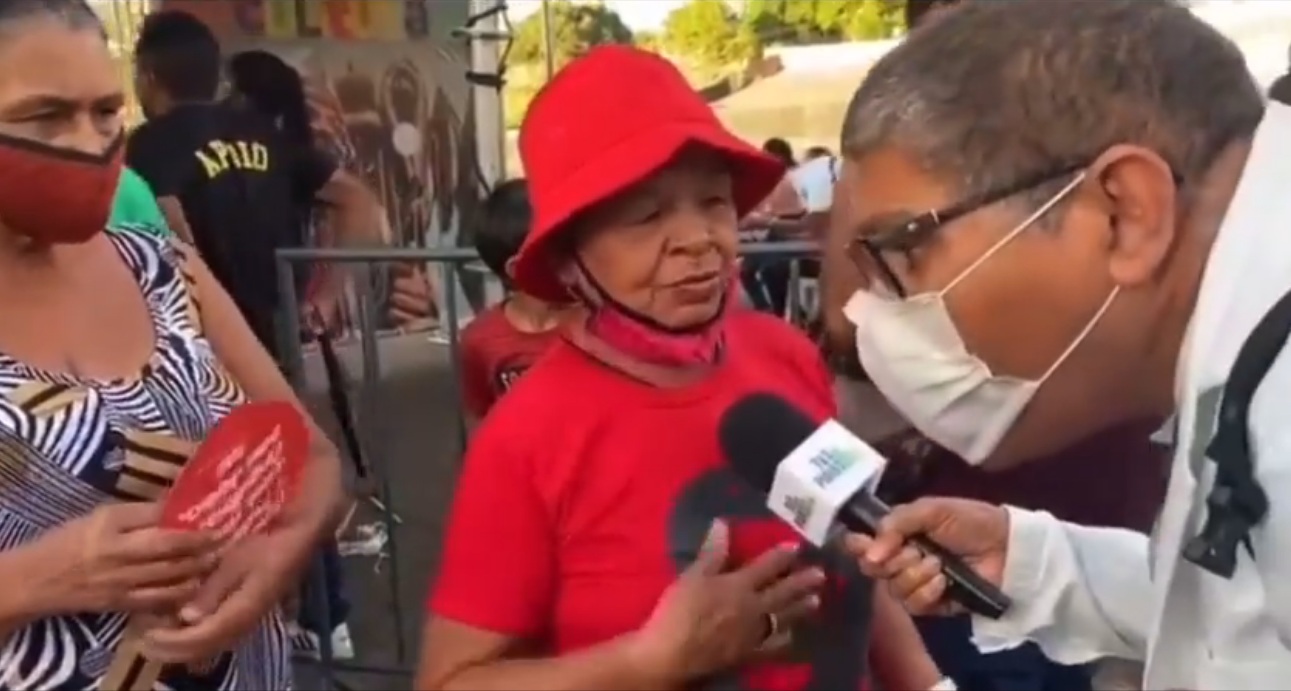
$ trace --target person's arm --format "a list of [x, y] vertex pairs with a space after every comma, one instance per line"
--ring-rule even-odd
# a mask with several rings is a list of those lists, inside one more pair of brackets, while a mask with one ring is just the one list
[[984, 653], [1013, 648], [1028, 640], [1037, 643], [1048, 658], [1063, 664], [1080, 664], [1104, 657], [1144, 660], [1153, 600], [1147, 536], [1130, 530], [1088, 527], [1062, 522], [1048, 514], [1009, 507], [1009, 539], [1001, 589], [1013, 599], [1013, 605], [999, 621], [973, 616], [974, 641]]
[[381, 242], [380, 209], [375, 196], [363, 181], [351, 173], [338, 169], [318, 191], [317, 198], [329, 206], [334, 219], [336, 240], [338, 245], [347, 246], [373, 245]]
[[330, 537], [343, 512], [344, 494], [338, 453], [301, 403], [273, 359], [260, 343], [227, 293], [207, 267], [191, 250], [184, 248], [186, 264], [201, 300], [201, 319], [205, 334], [218, 360], [251, 400], [288, 401], [297, 407], [308, 422], [312, 431], [308, 469], [297, 501], [284, 509], [281, 527], [300, 537], [291, 544], [299, 544], [301, 563], [308, 558], [319, 541]]
[[852, 295], [862, 287], [862, 279], [855, 265], [847, 256], [847, 245], [852, 239], [852, 228], [847, 225], [847, 212], [848, 196], [841, 182], [835, 185], [832, 205], [824, 233], [819, 284], [822, 318], [829, 347], [833, 353], [847, 353], [855, 350], [855, 328], [843, 313], [843, 308]]
[[178, 196], [192, 171], [192, 163], [189, 157], [166, 147], [166, 133], [154, 125], [146, 123], [135, 130], [128, 139], [126, 151], [126, 165], [141, 177], [155, 195], [157, 204], [170, 230], [187, 244], [194, 245], [195, 241]]
[[875, 587], [873, 611], [871, 646], [868, 657], [880, 688], [895, 689], [908, 689], [918, 691], [932, 688], [943, 678], [941, 672], [929, 653], [911, 617], [897, 601], [893, 599], [886, 587]]
[[333, 158], [321, 150], [312, 148], [295, 152], [291, 174], [294, 193], [305, 202], [320, 202], [327, 208], [335, 243], [339, 246], [361, 246], [375, 244], [381, 240], [380, 209], [375, 196], [362, 180], [338, 166]]
[[193, 247], [196, 253], [194, 235], [185, 215], [178, 197], [174, 196], [158, 196], [156, 200], [168, 228], [181, 240]]
[[[378, 246], [383, 244], [383, 222], [381, 210], [375, 196], [361, 180], [338, 166], [336, 160], [325, 152], [315, 147], [293, 152], [291, 174], [293, 191], [299, 204], [319, 206], [325, 211], [324, 221], [329, 245], [333, 247], [351, 247]], [[339, 265], [316, 264], [308, 298], [320, 312], [331, 312], [343, 294], [348, 273]]]

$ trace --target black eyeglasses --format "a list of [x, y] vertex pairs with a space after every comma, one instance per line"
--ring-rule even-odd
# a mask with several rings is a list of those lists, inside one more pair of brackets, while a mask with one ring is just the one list
[[1058, 170], [1025, 177], [1018, 181], [962, 200], [940, 209], [935, 209], [898, 222], [896, 227], [860, 234], [848, 243], [847, 254], [865, 278], [881, 280], [897, 297], [906, 298], [906, 290], [883, 253], [899, 252], [907, 254], [927, 242], [943, 226], [980, 209], [1018, 194], [1078, 173], [1089, 166], [1088, 161], [1078, 164], [1065, 166]]

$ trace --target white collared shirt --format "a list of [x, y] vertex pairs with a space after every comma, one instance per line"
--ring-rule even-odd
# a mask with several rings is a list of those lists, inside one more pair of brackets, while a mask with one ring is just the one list
[[983, 650], [998, 650], [1032, 639], [1056, 662], [1075, 663], [1111, 656], [1145, 661], [1145, 689], [1270, 689], [1291, 687], [1291, 347], [1285, 350], [1267, 374], [1254, 399], [1249, 419], [1257, 477], [1272, 501], [1268, 517], [1252, 532], [1254, 559], [1241, 549], [1236, 573], [1230, 580], [1206, 572], [1181, 558], [1182, 546], [1200, 530], [1205, 516], [1205, 499], [1213, 483], [1215, 465], [1203, 452], [1214, 431], [1221, 390], [1243, 341], [1262, 317], [1291, 287], [1291, 193], [1291, 108], [1272, 103], [1256, 137], [1240, 183], [1210, 255], [1177, 374], [1178, 412], [1171, 479], [1161, 516], [1151, 538], [1126, 530], [1089, 528], [1062, 522], [1045, 513], [1012, 509], [1004, 590], [1014, 597], [1014, 608], [999, 622], [974, 618], [974, 637]]

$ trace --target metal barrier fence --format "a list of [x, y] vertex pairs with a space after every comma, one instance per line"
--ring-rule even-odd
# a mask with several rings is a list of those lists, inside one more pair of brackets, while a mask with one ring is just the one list
[[[357, 382], [345, 381], [346, 386], [358, 385], [355, 410], [347, 411], [355, 417], [359, 447], [371, 464], [376, 495], [374, 502], [387, 529], [389, 608], [388, 619], [394, 635], [394, 664], [385, 666], [335, 661], [329, 636], [330, 624], [320, 634], [320, 658], [317, 667], [327, 688], [348, 689], [335, 673], [344, 672], [399, 677], [409, 675], [415, 662], [409, 655], [404, 616], [405, 609], [420, 615], [422, 607], [407, 608], [400, 600], [402, 581], [399, 538], [395, 529], [401, 521], [396, 509], [412, 496], [395, 496], [394, 487], [406, 483], [391, 483], [387, 457], [380, 448], [387, 439], [366, 424], [382, 374], [382, 358], [375, 323], [376, 302], [366, 282], [357, 281], [361, 288], [358, 298], [360, 331], [358, 341], [361, 366]], [[442, 276], [441, 323], [445, 332], [454, 403], [451, 407], [456, 448], [460, 452], [466, 448], [466, 422], [458, 390], [461, 355], [459, 347], [460, 317], [458, 306], [459, 276], [466, 265], [479, 260], [474, 250], [398, 248], [348, 249], [294, 248], [277, 251], [278, 280], [283, 316], [280, 338], [284, 369], [297, 391], [305, 392], [308, 386], [305, 357], [299, 333], [300, 318], [296, 274], [300, 266], [321, 263], [370, 266], [388, 263], [415, 263], [438, 264]], [[741, 255], [766, 261], [780, 259], [788, 262], [785, 318], [796, 321], [802, 312], [800, 303], [802, 281], [801, 260], [815, 258], [819, 250], [814, 242], [792, 242], [742, 243]], [[326, 590], [328, 585], [326, 573], [320, 562], [311, 572], [309, 609], [314, 622], [332, 622]], [[427, 342], [427, 348], [445, 347]]]

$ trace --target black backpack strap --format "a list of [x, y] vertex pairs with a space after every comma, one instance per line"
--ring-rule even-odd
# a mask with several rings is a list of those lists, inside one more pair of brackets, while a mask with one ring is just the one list
[[1264, 315], [1242, 345], [1223, 390], [1216, 431], [1205, 453], [1217, 466], [1214, 485], [1207, 498], [1208, 514], [1201, 532], [1187, 543], [1183, 554], [1189, 561], [1214, 574], [1230, 579], [1236, 568], [1238, 546], [1242, 544], [1251, 556], [1255, 557], [1250, 538], [1250, 531], [1265, 519], [1269, 508], [1268, 495], [1255, 477], [1255, 460], [1249, 434], [1249, 414], [1253, 398], [1263, 379], [1284, 348], [1291, 333], [1291, 292], [1288, 292]]
[[355, 427], [347, 386], [347, 378], [334, 348], [331, 336], [327, 332], [326, 328], [320, 327], [313, 330], [313, 335], [319, 347], [324, 366], [330, 404], [340, 430], [345, 449], [354, 467], [357, 479], [365, 482], [369, 477], [368, 467], [364, 458]]

